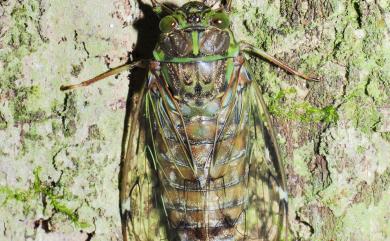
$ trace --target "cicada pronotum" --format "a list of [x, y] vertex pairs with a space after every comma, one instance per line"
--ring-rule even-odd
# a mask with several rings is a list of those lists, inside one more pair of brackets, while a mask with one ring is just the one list
[[287, 201], [287, 184], [280, 153], [271, 119], [262, 96], [261, 89], [252, 76], [243, 54], [253, 54], [291, 73], [308, 80], [316, 79], [299, 73], [282, 62], [253, 46], [236, 40], [230, 28], [229, 15], [231, 0], [223, 6], [210, 6], [201, 2], [189, 2], [178, 8], [153, 2], [155, 7], [165, 12], [159, 24], [161, 32], [159, 40], [153, 52], [154, 58], [150, 60], [143, 60], [124, 65], [76, 85], [62, 86], [62, 91], [88, 85], [111, 75], [137, 67], [148, 68], [147, 78], [129, 113], [120, 177], [120, 207], [124, 240], [219, 240], [280, 240], [288, 238]]

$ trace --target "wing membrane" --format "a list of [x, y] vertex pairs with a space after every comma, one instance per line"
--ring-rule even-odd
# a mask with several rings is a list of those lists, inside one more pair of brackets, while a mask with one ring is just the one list
[[160, 211], [156, 208], [158, 199], [154, 193], [157, 188], [155, 177], [155, 157], [153, 145], [153, 139], [150, 138], [151, 133], [146, 131], [151, 129], [149, 119], [151, 114], [149, 98], [150, 94], [146, 84], [142, 87], [141, 91], [133, 96], [132, 106], [126, 122], [127, 124], [125, 129], [120, 177], [120, 206], [122, 226], [122, 234], [125, 241], [165, 240], [165, 230], [160, 227]]
[[[248, 188], [249, 203], [246, 212], [246, 228], [248, 235], [248, 240], [287, 240], [287, 188], [285, 175], [279, 147], [276, 138], [275, 130], [272, 125], [272, 120], [265, 104], [260, 87], [255, 81], [251, 81], [248, 92], [248, 103], [250, 110], [251, 138], [253, 140], [249, 159], [250, 165]], [[250, 74], [247, 66], [245, 66], [243, 74], [250, 79]]]

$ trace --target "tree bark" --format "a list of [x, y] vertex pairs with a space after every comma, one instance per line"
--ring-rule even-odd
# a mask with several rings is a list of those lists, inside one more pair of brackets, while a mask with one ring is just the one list
[[[60, 85], [87, 79], [133, 59], [150, 58], [158, 32], [158, 19], [153, 15], [150, 4], [133, 0], [91, 1], [30, 0], [26, 1], [9, 0], [0, 2], [0, 201], [0, 240], [121, 240], [118, 195], [118, 176], [126, 106], [130, 100], [128, 73], [124, 73], [87, 88], [64, 93], [59, 90]], [[321, 82], [308, 82], [288, 74], [264, 61], [247, 56], [262, 88], [274, 120], [283, 153], [289, 188], [289, 219], [293, 240], [390, 240], [390, 52], [390, 2], [385, 0], [371, 1], [257, 0], [233, 1], [232, 27], [237, 39], [252, 43], [303, 72], [319, 76]], [[133, 72], [130, 76], [131, 87], [136, 78]]]

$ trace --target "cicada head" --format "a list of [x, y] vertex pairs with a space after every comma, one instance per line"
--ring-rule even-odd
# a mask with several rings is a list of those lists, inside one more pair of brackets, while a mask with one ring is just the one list
[[238, 52], [238, 48], [230, 28], [230, 22], [229, 17], [224, 9], [214, 10], [203, 3], [199, 2], [189, 2], [177, 9], [171, 14], [162, 18], [159, 24], [161, 32], [160, 39], [154, 52], [154, 56], [157, 61], [169, 61], [173, 59], [187, 58], [198, 58], [210, 56], [226, 56], [234, 54]]

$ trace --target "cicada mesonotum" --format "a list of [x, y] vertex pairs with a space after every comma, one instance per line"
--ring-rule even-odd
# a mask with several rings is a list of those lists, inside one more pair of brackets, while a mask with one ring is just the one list
[[[184, 240], [189, 241], [202, 240], [206, 241], [261, 240], [277, 240], [286, 239], [288, 234], [287, 205], [287, 185], [283, 166], [271, 119], [262, 96], [261, 89], [252, 76], [243, 53], [254, 54], [280, 67], [288, 72], [309, 80], [314, 78], [301, 74], [280, 61], [251, 45], [237, 41], [232, 33], [228, 14], [231, 1], [227, 1], [226, 6], [218, 8], [211, 7], [201, 2], [190, 2], [176, 8], [154, 2], [155, 6], [168, 13], [160, 20], [160, 38], [153, 52], [154, 59], [134, 62], [117, 68], [79, 84], [60, 87], [65, 90], [88, 85], [106, 77], [134, 67], [148, 68], [148, 76], [138, 97], [133, 103], [127, 125], [126, 143], [121, 167], [120, 182], [120, 207], [124, 240]], [[265, 149], [260, 156], [259, 148]], [[147, 158], [148, 162], [143, 161], [141, 156]], [[146, 162], [148, 170], [144, 172]]]

